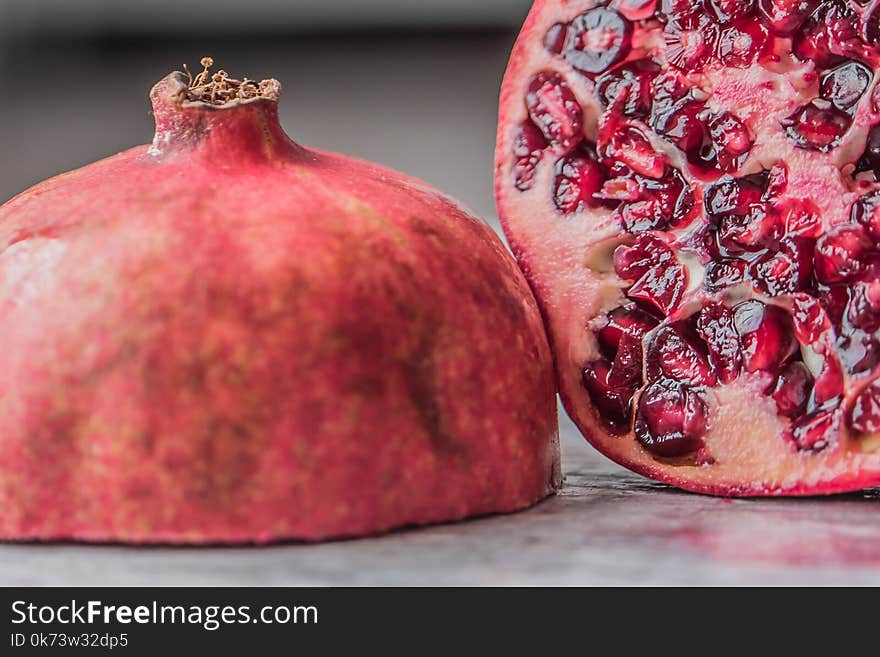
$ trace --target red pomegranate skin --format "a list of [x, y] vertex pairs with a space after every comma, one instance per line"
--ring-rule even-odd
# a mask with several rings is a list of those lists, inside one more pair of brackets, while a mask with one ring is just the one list
[[298, 146], [283, 133], [277, 117], [278, 83], [264, 96], [218, 106], [186, 101], [187, 77], [173, 73], [151, 90], [157, 132], [152, 146], [140, 146], [37, 185], [0, 207], [0, 538], [17, 539], [190, 543], [249, 543], [366, 535], [401, 527], [523, 509], [555, 491], [560, 482], [555, 395], [551, 357], [537, 307], [521, 273], [491, 230], [448, 197], [415, 179], [364, 161]]
[[[791, 37], [774, 38], [751, 3], [742, 3], [752, 33], [767, 41], [742, 58], [723, 61], [719, 44], [688, 60], [676, 49], [692, 27], [710, 36], [731, 28], [707, 14], [710, 2], [650, 3], [652, 10], [632, 18], [647, 21], [631, 35], [610, 32], [603, 47], [620, 48], [620, 55], [604, 71], [623, 71], [625, 66], [640, 66], [648, 78], [677, 70], [665, 60], [654, 64], [657, 52], [679, 59], [678, 77], [685, 90], [672, 97], [692, 98], [720, 121], [729, 110], [741, 121], [752, 143], [732, 140], [731, 156], [700, 172], [686, 160], [684, 150], [695, 146], [689, 142], [683, 110], [664, 137], [651, 128], [651, 106], [666, 100], [647, 85], [616, 94], [624, 115], [619, 128], [606, 117], [602, 72], [576, 68], [582, 55], [573, 51], [591, 40], [575, 31], [588, 11], [625, 13], [625, 2], [600, 3], [592, 0], [536, 0], [513, 49], [501, 91], [494, 188], [500, 217], [509, 243], [541, 306], [555, 358], [560, 395], [568, 413], [592, 445], [617, 463], [643, 475], [690, 491], [725, 496], [766, 496], [830, 494], [880, 486], [880, 397], [869, 384], [880, 376], [876, 355], [856, 343], [849, 356], [865, 371], [841, 373], [827, 358], [836, 348], [826, 325], [816, 331], [813, 365], [826, 357], [829, 368], [814, 368], [816, 397], [806, 401], [835, 404], [832, 415], [785, 417], [775, 406], [771, 379], [736, 360], [734, 376], [713, 365], [711, 382], [686, 383], [706, 390], [703, 401], [666, 417], [702, 439], [702, 449], [680, 456], [663, 454], [663, 444], [652, 452], [637, 440], [632, 415], [626, 425], [619, 389], [606, 376], [609, 369], [596, 366], [597, 332], [620, 300], [626, 284], [615, 276], [614, 247], [640, 239], [637, 225], [628, 236], [612, 208], [594, 200], [574, 210], [554, 202], [554, 166], [562, 157], [593, 150], [606, 133], [634, 124], [651, 136], [651, 147], [667, 155], [688, 180], [694, 196], [690, 218], [704, 212], [705, 190], [714, 182], [766, 171], [767, 192], [789, 201], [793, 218], [803, 198], [812, 211], [814, 228], [801, 228], [801, 235], [817, 241], [817, 263], [823, 235], [855, 222], [857, 200], [876, 194], [877, 176], [863, 173], [878, 162], [876, 145], [880, 115], [879, 93], [874, 80], [854, 93], [824, 77], [857, 61], [875, 79], [879, 61], [877, 36], [869, 34], [880, 7], [852, 2], [803, 3], [807, 13], [793, 20], [794, 41], [812, 38], [825, 16], [849, 13], [861, 31], [841, 45], [839, 24], [833, 25], [831, 62], [821, 63], [793, 54]], [[848, 124], [833, 140], [811, 136], [807, 122], [792, 133], [790, 116], [830, 87], [843, 110], [820, 98], [816, 105], [832, 118], [823, 118], [819, 127], [835, 129], [844, 113]], [[725, 293], [708, 293], [693, 271], [702, 271], [696, 250], [685, 265], [692, 273], [681, 301], [663, 320], [664, 324], [687, 318]], [[582, 133], [563, 142], [545, 135], [525, 160], [514, 148], [525, 126], [547, 124], [546, 115], [565, 125], [576, 125]], [[685, 218], [681, 223], [667, 211], [661, 214], [669, 227], [645, 233], [660, 235], [682, 255], [689, 229], [697, 229], [699, 219]], [[759, 298], [795, 317], [796, 297], [756, 288], [743, 298]], [[534, 79], [561, 79], [568, 87], [538, 106], [532, 93]], [[876, 286], [877, 240], [871, 237], [865, 268], [854, 275], [859, 285]], [[851, 321], [831, 295], [821, 301], [835, 326]], [[780, 341], [776, 351], [762, 353], [762, 368], [791, 356]], [[834, 275], [853, 259], [839, 250], [826, 260]], [[647, 157], [632, 147], [614, 157], [620, 162], [627, 155], [649, 165]], [[787, 185], [770, 169], [778, 162], [788, 173]], [[652, 364], [648, 355], [635, 374], [648, 377]], [[590, 400], [596, 390], [607, 391], [603, 407]], [[877, 341], [876, 324], [856, 335]], [[832, 291], [842, 291], [855, 283], [833, 282]], [[775, 403], [796, 405], [795, 392]], [[638, 414], [638, 392], [631, 401], [630, 413]], [[665, 6], [680, 15], [662, 17]], [[831, 442], [818, 439], [826, 429]], [[775, 344], [761, 337], [757, 345]], [[621, 199], [631, 192], [620, 186]], [[857, 86], [853, 75], [844, 84]]]

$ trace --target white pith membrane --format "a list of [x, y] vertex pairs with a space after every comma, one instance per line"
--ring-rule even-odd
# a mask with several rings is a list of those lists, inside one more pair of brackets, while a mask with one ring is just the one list
[[[548, 148], [539, 161], [529, 190], [516, 188], [513, 151], [517, 132], [530, 119], [525, 100], [534, 77], [546, 72], [559, 74], [582, 106], [584, 139], [595, 145], [604, 108], [597, 99], [594, 81], [545, 46], [545, 36], [554, 25], [570, 22], [601, 3], [590, 0], [540, 0], [534, 6], [514, 51], [501, 94], [501, 115], [496, 156], [496, 194], [504, 230], [544, 309], [555, 351], [561, 394], [568, 411], [590, 441], [614, 460], [643, 473], [693, 490], [739, 495], [830, 493], [880, 484], [880, 435], [850, 434], [845, 417], [855, 397], [880, 374], [878, 368], [852, 376], [844, 370], [844, 395], [839, 405], [840, 431], [836, 441], [818, 450], [799, 449], [790, 437], [790, 419], [780, 416], [773, 398], [764, 391], [776, 377], [766, 372], [742, 373], [731, 383], [699, 388], [707, 409], [707, 426], [701, 449], [684, 457], [667, 458], [650, 452], [636, 440], [633, 430], [611, 433], [593, 406], [583, 382], [583, 370], [603, 357], [593, 333], [607, 323], [608, 311], [632, 303], [624, 296], [631, 282], [618, 278], [611, 258], [616, 245], [633, 243], [636, 236], [623, 230], [616, 208], [593, 207], [566, 214], [554, 211], [553, 186], [556, 163], [567, 151]], [[690, 84], [700, 89], [710, 110], [731, 112], [747, 126], [753, 143], [740, 167], [713, 180], [695, 176], [678, 146], [645, 128], [655, 150], [664, 153], [693, 189], [696, 218], [683, 228], [649, 232], [669, 244], [681, 242], [706, 222], [702, 192], [715, 181], [767, 171], [781, 161], [788, 169], [788, 189], [776, 199], [810, 199], [816, 206], [823, 229], [849, 223], [854, 200], [879, 186], [871, 173], [853, 175], [854, 165], [865, 150], [868, 131], [880, 118], [871, 101], [877, 82], [877, 61], [867, 63], [876, 73], [853, 113], [852, 124], [836, 148], [823, 152], [796, 147], [780, 123], [817, 96], [821, 71], [785, 52], [778, 63], [756, 62], [745, 68], [724, 67], [715, 59], [696, 74], [687, 75]], [[791, 295], [765, 296], [747, 282], [714, 294], [703, 287], [704, 270], [697, 253], [675, 251], [688, 273], [688, 288], [679, 305], [659, 326], [664, 326], [687, 318], [710, 302], [723, 301], [729, 308], [748, 298], [783, 307], [791, 315]], [[632, 52], [612, 68], [637, 60], [655, 58], [665, 69], [663, 25], [652, 19], [633, 23]], [[801, 359], [815, 379], [822, 370], [825, 358], [815, 345], [801, 344]], [[787, 39], [777, 39], [777, 52], [786, 51]], [[850, 2], [860, 13], [874, 8]], [[642, 341], [646, 347], [657, 328]], [[647, 383], [644, 370], [640, 392]], [[637, 391], [632, 408], [639, 404]]]

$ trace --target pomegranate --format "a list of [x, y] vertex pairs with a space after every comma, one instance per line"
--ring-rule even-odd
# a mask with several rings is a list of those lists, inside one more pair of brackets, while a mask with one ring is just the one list
[[[846, 491], [880, 484], [880, 137], [880, 89], [876, 84], [880, 50], [878, 2], [793, 0], [612, 2], [537, 0], [514, 49], [502, 88], [496, 159], [496, 197], [503, 228], [544, 310], [564, 405], [589, 441], [619, 464], [689, 490], [724, 495], [807, 495]], [[549, 80], [559, 101], [552, 126], [530, 114], [530, 89]], [[528, 189], [517, 185], [518, 134], [532, 134]], [[583, 49], [558, 34], [577, 34], [576, 44], [608, 43], [608, 50], [584, 63]], [[560, 203], [558, 173], [571, 170]]]
[[175, 72], [157, 84], [151, 94], [156, 123], [155, 141], [37, 185], [0, 207], [0, 538], [197, 543], [257, 542], [362, 535], [399, 527], [524, 508], [551, 493], [559, 483], [555, 394], [550, 351], [536, 303], [521, 272], [491, 229], [427, 184], [370, 163], [297, 145], [282, 132], [276, 109], [281, 87], [273, 79], [257, 83], [210, 71], [193, 76]]

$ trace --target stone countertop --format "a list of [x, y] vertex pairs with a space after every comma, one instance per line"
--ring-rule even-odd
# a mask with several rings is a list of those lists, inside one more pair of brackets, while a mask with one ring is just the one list
[[0, 545], [0, 585], [359, 585], [696, 585], [779, 584], [841, 585], [880, 584], [880, 490], [824, 498], [731, 500], [688, 494], [645, 479], [611, 464], [583, 442], [573, 424], [561, 416], [565, 485], [560, 494], [524, 512], [426, 528], [405, 530], [370, 539], [240, 548], [171, 548], [26, 544]]

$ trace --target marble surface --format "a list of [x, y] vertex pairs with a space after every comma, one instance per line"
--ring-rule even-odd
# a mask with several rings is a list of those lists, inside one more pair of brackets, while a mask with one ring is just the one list
[[749, 584], [880, 585], [880, 491], [811, 499], [728, 500], [684, 493], [632, 474], [605, 460], [583, 442], [573, 425], [562, 417], [565, 481], [562, 493], [524, 512], [426, 528], [405, 530], [374, 538], [312, 545], [290, 544], [259, 548], [161, 548], [73, 545], [0, 545], [0, 585], [369, 585], [730, 585]]

